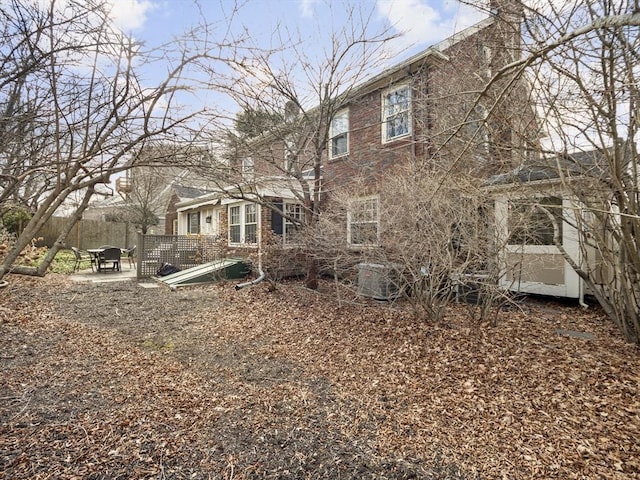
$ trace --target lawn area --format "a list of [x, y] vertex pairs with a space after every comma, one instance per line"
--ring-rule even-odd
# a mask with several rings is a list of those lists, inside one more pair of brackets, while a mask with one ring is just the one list
[[368, 301], [338, 305], [326, 284], [316, 293], [291, 282], [270, 293], [264, 284], [235, 292], [232, 284], [207, 285], [176, 290], [142, 288], [135, 281], [79, 285], [58, 274], [41, 279], [9, 277], [10, 286], [0, 291], [0, 478], [188, 478], [493, 479], [497, 478], [620, 479], [640, 478], [639, 351], [625, 342], [598, 309], [534, 301], [500, 313], [496, 328], [469, 322], [464, 306], [452, 307], [445, 326], [414, 321], [401, 304], [387, 306]]

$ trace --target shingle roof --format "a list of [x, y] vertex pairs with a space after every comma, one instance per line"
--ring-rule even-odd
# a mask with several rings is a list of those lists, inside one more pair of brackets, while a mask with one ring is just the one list
[[548, 180], [560, 178], [560, 171], [564, 175], [572, 177], [581, 176], [599, 176], [602, 174], [606, 155], [602, 150], [579, 151], [571, 154], [564, 154], [540, 160], [526, 162], [512, 170], [508, 172], [490, 177], [484, 184], [488, 186], [492, 186]]
[[175, 184], [173, 188], [177, 196], [181, 199], [190, 199], [199, 197], [213, 192], [209, 190]]

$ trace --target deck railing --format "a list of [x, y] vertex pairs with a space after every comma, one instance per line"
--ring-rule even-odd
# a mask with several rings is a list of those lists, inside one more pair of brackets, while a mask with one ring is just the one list
[[219, 236], [187, 235], [144, 235], [140, 234], [138, 238], [137, 256], [137, 278], [143, 278], [154, 276], [163, 263], [168, 263], [177, 267], [182, 270], [220, 259], [223, 255]]

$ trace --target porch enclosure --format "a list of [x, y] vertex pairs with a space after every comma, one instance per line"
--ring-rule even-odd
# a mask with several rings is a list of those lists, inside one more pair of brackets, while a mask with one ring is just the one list
[[495, 213], [498, 244], [501, 248], [500, 256], [501, 272], [500, 285], [506, 289], [519, 292], [574, 298], [579, 298], [584, 293], [581, 279], [565, 259], [553, 242], [554, 228], [545, 213], [529, 208], [530, 214], [516, 221], [520, 201], [529, 206], [537, 201], [551, 210], [556, 218], [562, 245], [577, 265], [582, 265], [584, 258], [580, 248], [575, 213], [577, 208], [575, 201], [561, 194], [547, 192], [545, 197], [533, 195], [526, 197], [499, 196], [495, 202]]
[[164, 263], [168, 263], [182, 270], [218, 260], [224, 257], [222, 245], [218, 236], [186, 235], [145, 235], [139, 234], [138, 239], [136, 259], [137, 263], [137, 278], [155, 276], [160, 266]]

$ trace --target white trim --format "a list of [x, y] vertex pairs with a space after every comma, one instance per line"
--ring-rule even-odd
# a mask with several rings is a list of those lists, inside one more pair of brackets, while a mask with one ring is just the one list
[[295, 201], [289, 201], [283, 200], [283, 214], [286, 216], [282, 216], [282, 242], [284, 247], [294, 247], [298, 246], [302, 244], [302, 242], [293, 242], [287, 241], [287, 223], [290, 225], [294, 225], [294, 223], [286, 218], [287, 213], [287, 206], [296, 206], [300, 208], [300, 220], [304, 223], [306, 212], [302, 203]]
[[[260, 244], [261, 234], [261, 206], [257, 203], [246, 201], [242, 201], [227, 205], [227, 241], [229, 246], [240, 247], [255, 247]], [[255, 206], [256, 212], [255, 211], [256, 219], [256, 243], [246, 243], [245, 232], [246, 234], [246, 206], [251, 205]], [[231, 225], [238, 225], [240, 228], [240, 242], [231, 242]], [[239, 224], [231, 224], [231, 208], [239, 207]]]
[[[351, 199], [347, 213], [347, 243], [350, 247], [357, 248], [364, 248], [375, 247], [380, 244], [380, 200], [379, 195], [369, 195], [371, 196], [360, 197]], [[368, 243], [358, 244], [352, 243], [352, 234], [351, 229], [352, 223], [359, 224], [369, 223], [371, 224], [375, 223], [376, 227], [376, 243]], [[376, 202], [375, 221], [363, 222], [353, 222], [352, 218], [354, 207], [359, 204], [369, 201], [370, 200], [375, 200]]]
[[[411, 111], [412, 99], [412, 93], [411, 84], [407, 82], [395, 85], [389, 88], [382, 90], [381, 95], [381, 132], [382, 144], [385, 144], [397, 141], [411, 136], [413, 128]], [[391, 115], [387, 115], [387, 97], [399, 91], [406, 89], [407, 91], [407, 105], [406, 110], [402, 110]], [[407, 132], [389, 138], [387, 135], [388, 129], [388, 122], [389, 118], [406, 114], [407, 120]]]
[[[349, 154], [350, 146], [350, 111], [348, 107], [341, 109], [335, 114], [331, 120], [330, 124], [329, 133], [329, 159], [335, 159], [340, 158]], [[333, 140], [339, 135], [346, 135], [346, 148], [345, 152], [334, 155], [333, 150]], [[334, 136], [333, 129], [335, 120], [342, 115], [346, 115], [346, 130], [335, 135]]]
[[526, 293], [559, 296], [573, 298], [579, 298], [583, 287], [583, 281], [566, 260], [562, 259], [562, 264], [564, 275], [562, 284], [550, 284], [533, 281], [524, 281], [517, 278], [516, 272], [512, 272], [512, 280], [507, 279], [508, 268], [507, 261], [507, 254], [533, 255], [561, 255], [560, 250], [554, 245], [522, 245], [506, 244], [510, 235], [509, 228], [509, 202], [525, 198], [531, 199], [552, 195], [562, 197], [562, 211], [563, 217], [562, 240], [563, 247], [576, 264], [581, 265], [583, 261], [578, 242], [578, 233], [575, 227], [575, 203], [565, 195], [555, 192], [537, 192], [529, 197], [522, 194], [515, 196], [509, 196], [503, 195], [495, 199], [495, 212], [496, 238], [501, 249], [499, 254], [500, 276], [500, 286], [506, 289]]

